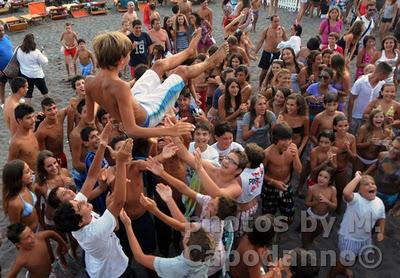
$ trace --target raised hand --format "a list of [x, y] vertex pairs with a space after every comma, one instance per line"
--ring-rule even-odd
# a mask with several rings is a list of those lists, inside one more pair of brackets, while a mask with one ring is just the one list
[[191, 133], [195, 129], [194, 125], [190, 123], [184, 122], [182, 120], [180, 121], [179, 121], [173, 126], [174, 134], [178, 135], [177, 136]]
[[292, 143], [289, 147], [288, 149], [290, 153], [291, 153], [293, 157], [298, 156], [298, 149], [296, 145], [297, 144]]
[[165, 146], [164, 146], [161, 154], [163, 159], [168, 159], [174, 156], [179, 149], [175, 144], [171, 142]]
[[150, 198], [146, 197], [142, 192], [139, 200], [142, 206], [147, 210], [151, 212], [153, 212], [157, 209], [157, 205], [156, 205], [155, 201]]
[[116, 153], [116, 161], [123, 162], [127, 162], [131, 160], [132, 154], [133, 140], [130, 138], [126, 140], [123, 145]]
[[127, 215], [125, 210], [123, 209], [121, 209], [119, 216], [120, 219], [124, 225], [125, 226], [131, 226], [131, 220], [129, 216]]
[[166, 203], [172, 199], [172, 191], [170, 187], [162, 183], [158, 183], [156, 187], [156, 190], [159, 195], [164, 202]]
[[107, 146], [109, 141], [109, 137], [111, 133], [112, 129], [112, 124], [109, 122], [108, 121], [104, 128], [99, 137], [100, 141], [100, 144], [104, 146]]
[[161, 175], [164, 169], [162, 163], [161, 163], [150, 156], [149, 156], [146, 161], [146, 169], [156, 175], [159, 176]]
[[194, 151], [195, 165], [195, 169], [198, 171], [203, 168], [203, 166], [201, 154], [201, 150], [198, 148]]

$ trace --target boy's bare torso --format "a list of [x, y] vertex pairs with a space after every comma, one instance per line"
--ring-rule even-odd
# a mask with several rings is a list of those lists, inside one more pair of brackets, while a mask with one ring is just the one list
[[36, 170], [36, 159], [39, 153], [39, 147], [38, 142], [33, 132], [33, 131], [26, 135], [22, 136], [17, 133], [15, 133], [11, 140], [10, 145], [10, 149], [12, 144], [16, 146], [18, 152], [17, 157], [13, 157], [13, 159], [20, 159], [26, 162], [30, 168], [34, 171]]
[[[121, 122], [121, 118], [118, 107], [117, 98], [123, 98], [127, 100], [126, 104], [131, 106], [135, 116], [135, 120], [136, 124], [141, 125], [145, 122], [147, 117], [147, 113], [141, 105], [131, 96], [130, 91], [129, 84], [126, 82], [119, 79], [104, 78], [100, 75], [95, 76], [91, 76], [87, 77], [85, 81], [86, 93], [92, 100], [96, 102], [108, 112], [113, 118], [119, 122]], [[129, 90], [120, 90], [121, 87], [125, 87]]]
[[6, 125], [10, 132], [10, 135], [13, 136], [16, 131], [16, 129], [17, 123], [15, 119], [14, 112], [15, 108], [18, 106], [19, 102], [15, 100], [10, 97], [10, 98], [7, 99], [5, 103], [4, 108], [3, 114]]
[[291, 177], [293, 156], [290, 154], [289, 150], [284, 151], [282, 154], [278, 152], [277, 147], [274, 145], [269, 146], [264, 152], [266, 158], [264, 162], [264, 166], [268, 169], [266, 176], [288, 184], [290, 181]]
[[62, 35], [62, 40], [65, 44], [66, 46], [71, 47], [71, 48], [76, 47], [77, 36], [75, 32], [64, 32]]

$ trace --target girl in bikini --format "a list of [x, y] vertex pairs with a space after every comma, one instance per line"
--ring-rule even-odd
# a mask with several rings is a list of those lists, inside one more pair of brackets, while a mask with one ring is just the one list
[[308, 115], [308, 107], [306, 102], [304, 98], [299, 94], [293, 93], [287, 97], [285, 108], [283, 112], [278, 116], [277, 122], [280, 123], [286, 122], [292, 129], [293, 133], [292, 138], [293, 143], [295, 143], [298, 148], [299, 155], [301, 155], [307, 144], [309, 137], [309, 129], [310, 125]]
[[385, 151], [391, 140], [391, 136], [392, 134], [391, 130], [385, 127], [384, 118], [384, 113], [379, 109], [373, 109], [369, 115], [367, 123], [361, 126], [359, 130], [358, 135], [356, 139], [357, 153], [357, 157], [355, 165], [355, 170], [361, 171], [365, 171], [368, 167], [377, 162], [378, 156], [380, 152]]
[[337, 115], [333, 120], [333, 126], [335, 133], [335, 141], [334, 146], [338, 148], [337, 155], [337, 168], [335, 182], [337, 190], [337, 196], [338, 204], [337, 209], [339, 209], [342, 201], [342, 194], [344, 188], [348, 182], [348, 173], [347, 171], [349, 162], [351, 162], [356, 158], [357, 154], [356, 145], [356, 141], [354, 136], [348, 132], [349, 127], [349, 123], [347, 119], [344, 115]]

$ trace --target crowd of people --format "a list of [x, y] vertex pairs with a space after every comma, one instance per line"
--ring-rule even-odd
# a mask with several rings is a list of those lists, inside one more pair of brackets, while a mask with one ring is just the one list
[[[224, 16], [217, 19], [205, 0], [197, 7], [187, 0], [180, 0], [172, 6], [172, 15], [161, 17], [155, 0], [149, 0], [141, 13], [135, 11], [137, 3], [129, 2], [119, 31], [100, 33], [90, 43], [74, 32], [72, 24], [66, 23], [60, 40], [66, 68], [66, 79], [76, 93], [67, 107], [59, 107], [47, 88], [43, 68], [48, 61], [45, 50], [37, 48], [34, 34], [26, 34], [21, 45], [15, 48], [0, 25], [0, 93], [4, 119], [10, 135], [8, 158], [2, 173], [2, 195], [3, 209], [10, 222], [6, 232], [8, 239], [17, 247], [17, 256], [6, 277], [16, 277], [22, 268], [28, 269], [27, 277], [54, 277], [54, 262], [66, 270], [69, 266], [65, 256], [80, 263], [89, 277], [138, 277], [137, 269], [141, 267], [149, 277], [319, 277], [321, 265], [315, 251], [319, 248], [315, 240], [320, 235], [338, 242], [335, 260], [329, 267], [326, 277], [353, 276], [350, 266], [385, 236], [385, 218], [400, 216], [400, 104], [396, 99], [399, 79], [400, 50], [397, 21], [400, 9], [395, 1], [387, 0], [378, 12], [377, 3], [372, 0], [346, 1], [314, 1], [300, 0], [298, 16], [288, 30], [282, 26], [277, 1], [270, 1], [268, 26], [262, 31], [256, 26], [266, 0], [223, 0], [220, 5]], [[302, 245], [282, 255], [273, 257], [270, 250], [286, 241], [289, 227], [297, 224]], [[314, 16], [314, 9], [321, 20], [315, 30], [317, 35], [302, 43], [301, 20], [307, 15]], [[14, 56], [19, 64], [19, 77], [6, 76], [6, 69]], [[31, 104], [35, 86], [42, 93], [41, 110], [35, 112]], [[250, 82], [250, 65], [258, 60], [259, 76], [257, 84]], [[222, 23], [224, 41], [215, 42], [213, 27]], [[338, 233], [326, 229], [325, 223], [336, 220], [339, 216], [341, 220]], [[11, 93], [5, 100], [5, 86], [8, 81]], [[257, 33], [258, 41], [252, 41], [250, 33]], [[64, 150], [64, 138], [68, 139], [69, 150]]]

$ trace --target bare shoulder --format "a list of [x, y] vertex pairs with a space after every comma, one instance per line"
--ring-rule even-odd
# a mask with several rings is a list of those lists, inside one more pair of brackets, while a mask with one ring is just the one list
[[337, 191], [335, 186], [329, 186], [329, 188], [331, 191], [331, 193], [336, 195], [336, 193]]
[[353, 134], [347, 133], [347, 138], [351, 141], [355, 141], [355, 136]]

